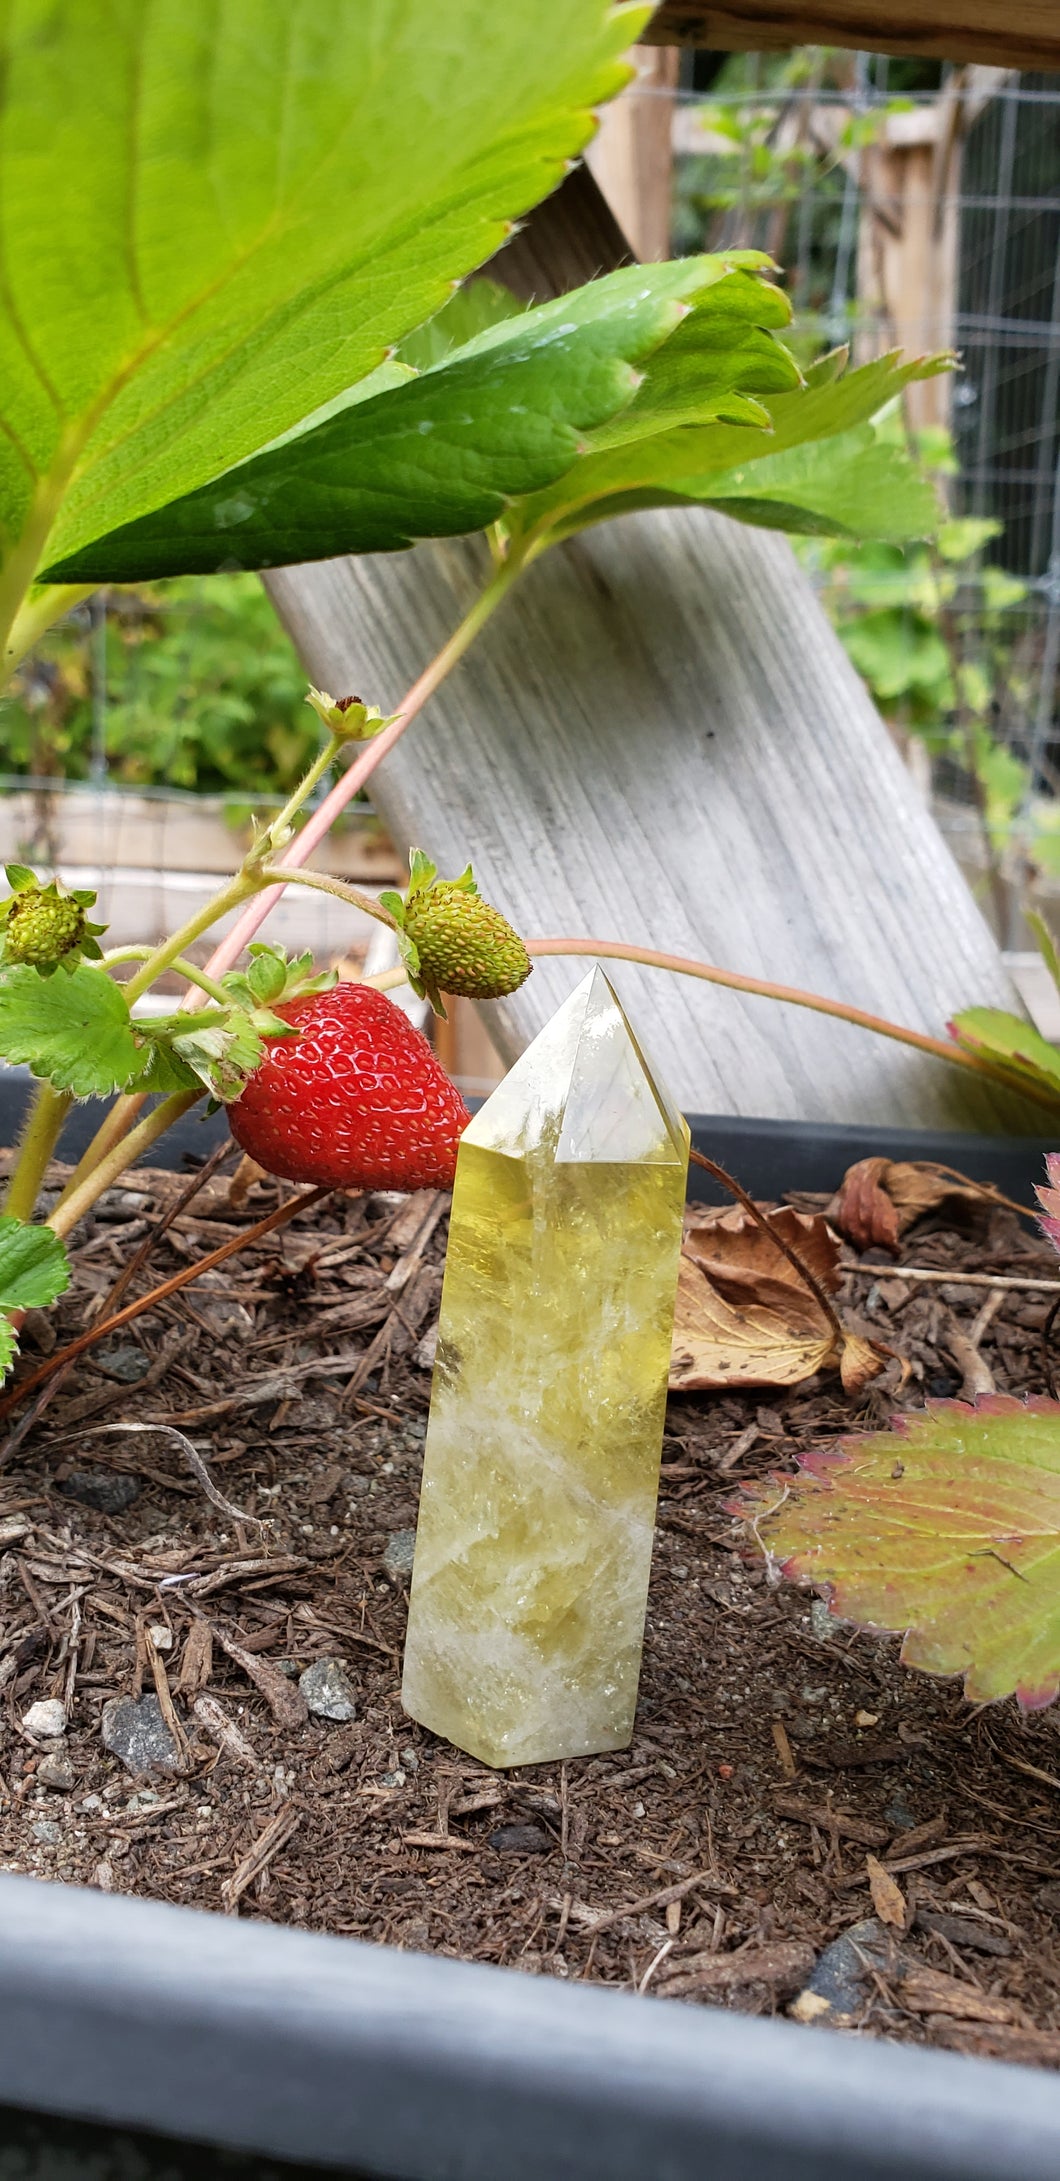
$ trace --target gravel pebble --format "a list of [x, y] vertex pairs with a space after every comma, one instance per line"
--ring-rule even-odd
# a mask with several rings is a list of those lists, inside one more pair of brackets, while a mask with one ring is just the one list
[[75, 1774], [73, 1766], [68, 1756], [61, 1753], [51, 1753], [44, 1756], [38, 1765], [35, 1777], [39, 1784], [58, 1791], [69, 1792], [75, 1786]]
[[34, 1702], [22, 1716], [22, 1726], [25, 1732], [37, 1738], [49, 1738], [60, 1737], [65, 1734], [67, 1725], [66, 1711], [63, 1702], [57, 1697]]
[[89, 1472], [73, 1471], [57, 1483], [57, 1490], [65, 1496], [106, 1514], [120, 1514], [139, 1497], [140, 1488], [136, 1478], [126, 1474], [112, 1474], [102, 1470]]
[[132, 1343], [96, 1351], [95, 1359], [97, 1367], [109, 1377], [123, 1384], [135, 1384], [146, 1376], [151, 1366], [151, 1359], [142, 1348]]
[[355, 1695], [343, 1662], [335, 1657], [316, 1661], [302, 1673], [299, 1679], [299, 1686], [310, 1712], [319, 1717], [343, 1723], [351, 1721], [356, 1717]]
[[416, 1533], [414, 1529], [403, 1529], [392, 1533], [383, 1555], [383, 1566], [391, 1576], [411, 1575], [414, 1560]]
[[104, 1746], [136, 1777], [155, 1769], [173, 1773], [182, 1770], [179, 1752], [163, 1717], [157, 1696], [151, 1693], [136, 1700], [128, 1697], [110, 1699], [103, 1707], [101, 1729]]

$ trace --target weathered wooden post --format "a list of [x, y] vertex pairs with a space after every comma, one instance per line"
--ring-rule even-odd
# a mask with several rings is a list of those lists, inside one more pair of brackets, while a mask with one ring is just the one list
[[[953, 1009], [975, 1002], [1018, 1006], [995, 945], [880, 720], [784, 539], [703, 511], [665, 511], [602, 524], [538, 562], [373, 779], [373, 797], [400, 849], [415, 841], [452, 870], [473, 854], [481, 882], [526, 934], [625, 938], [829, 993], [938, 1035]], [[653, 1024], [675, 1095], [691, 1110], [913, 1125], [1040, 1128], [1037, 1110], [913, 1052], [806, 1012], [619, 965], [614, 981], [639, 1018]], [[389, 708], [454, 627], [484, 576], [485, 547], [476, 539], [275, 572], [268, 585], [316, 683], [363, 690]], [[541, 298], [615, 265], [623, 240], [584, 168], [577, 170], [495, 263], [517, 292]], [[489, 1006], [491, 1034], [513, 1060], [584, 973], [584, 962], [544, 963], [514, 999]]]

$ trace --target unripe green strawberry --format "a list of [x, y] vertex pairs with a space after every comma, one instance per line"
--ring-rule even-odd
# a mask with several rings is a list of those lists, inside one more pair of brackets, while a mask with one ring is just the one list
[[16, 894], [12, 902], [6, 924], [6, 956], [9, 961], [47, 970], [55, 967], [74, 950], [80, 949], [88, 927], [84, 908], [72, 897], [60, 895], [54, 886], [46, 888], [28, 888]]
[[499, 998], [516, 990], [530, 974], [531, 962], [522, 940], [502, 914], [458, 881], [436, 881], [411, 897], [406, 907], [404, 929], [415, 946], [419, 962], [419, 976], [425, 989], [478, 999]]

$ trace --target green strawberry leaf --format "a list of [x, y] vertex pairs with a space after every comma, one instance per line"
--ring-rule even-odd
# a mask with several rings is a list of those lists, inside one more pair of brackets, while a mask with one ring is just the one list
[[161, 1041], [150, 1043], [150, 1024], [145, 1024], [145, 1029], [148, 1033], [148, 1059], [146, 1067], [136, 1084], [137, 1092], [166, 1096], [199, 1087], [199, 1079], [195, 1072], [181, 1061], [169, 1045]]
[[967, 1699], [980, 1703], [1016, 1694], [1025, 1710], [1045, 1706], [1060, 1693], [1060, 1402], [993, 1395], [974, 1404], [932, 1402], [924, 1412], [899, 1419], [896, 1430], [843, 1441], [841, 1450], [812, 1454], [794, 1479], [778, 1478], [750, 1489], [740, 1505], [760, 1546], [784, 1575], [826, 1592], [835, 1615], [869, 1627], [903, 1634], [903, 1663], [939, 1675], [963, 1675]]
[[698, 258], [622, 270], [488, 329], [422, 374], [342, 409], [175, 501], [51, 563], [47, 581], [138, 580], [240, 565], [259, 568], [354, 552], [401, 549], [419, 538], [471, 532], [501, 519], [512, 502], [550, 486], [574, 465], [587, 435], [651, 408], [657, 428], [685, 426], [691, 418], [740, 417], [748, 436], [761, 435], [769, 415], [746, 394], [798, 386], [798, 369], [772, 332], [791, 315], [781, 292], [756, 276], [769, 262], [755, 253], [737, 253], [730, 259]]
[[61, 497], [46, 557], [67, 560], [92, 539], [201, 484], [349, 389], [384, 362], [388, 346], [437, 313], [452, 284], [493, 254], [513, 220], [553, 187], [593, 130], [593, 109], [625, 80], [622, 58], [648, 11], [597, 0], [515, 0], [488, 10], [477, 0], [446, 0], [442, 35], [436, 0], [274, 0], [184, 0], [181, 6], [102, 5], [100, 0], [28, 0], [5, 10], [0, 40], [5, 128], [0, 153], [5, 303], [0, 334], [0, 540], [31, 558], [43, 536], [44, 509]]
[[958, 1014], [948, 1025], [949, 1033], [962, 1049], [1000, 1063], [1011, 1071], [1014, 1080], [1048, 1093], [1060, 1103], [1060, 1051], [1022, 1017], [1000, 1010], [973, 1008]]
[[46, 1226], [26, 1223], [4, 1215], [0, 1220], [0, 1310], [10, 1311], [47, 1307], [69, 1287], [70, 1274], [66, 1251], [60, 1238]]
[[507, 289], [489, 277], [479, 276], [460, 287], [437, 315], [404, 339], [398, 346], [396, 354], [399, 362], [416, 373], [428, 370], [493, 326], [523, 313], [526, 307]]
[[1024, 913], [1025, 919], [1032, 933], [1041, 956], [1059, 992], [1060, 990], [1060, 956], [1057, 945], [1049, 928], [1041, 914], [1028, 908]]
[[59, 1237], [47, 1226], [27, 1224], [14, 1217], [2, 1216], [0, 1220], [0, 1382], [5, 1378], [18, 1350], [17, 1335], [6, 1313], [46, 1307], [69, 1287], [70, 1274], [66, 1250]]
[[732, 517], [784, 529], [894, 538], [919, 536], [937, 527], [939, 511], [930, 488], [918, 476], [902, 447], [878, 442], [864, 429], [871, 418], [912, 380], [930, 377], [948, 366], [948, 357], [931, 357], [903, 363], [895, 352], [853, 371], [846, 371], [844, 350], [812, 369], [804, 386], [765, 394], [772, 430], [768, 434], [744, 424], [696, 416], [692, 405], [677, 419], [653, 398], [653, 376], [659, 380], [677, 344], [671, 341], [663, 352], [658, 374], [648, 373], [640, 394], [612, 430], [586, 434], [585, 451], [554, 488], [522, 502], [507, 522], [514, 541], [544, 545], [618, 513], [664, 505], [715, 504]]
[[16, 964], [0, 971], [0, 1056], [10, 1062], [27, 1064], [34, 1075], [79, 1098], [109, 1094], [138, 1080], [146, 1065], [146, 1050], [133, 1034], [127, 1002], [120, 986], [103, 971], [80, 964], [68, 976], [43, 978], [31, 967]]
[[906, 450], [878, 439], [870, 425], [756, 460], [712, 479], [703, 503], [750, 524], [810, 535], [845, 536], [854, 539], [907, 540], [931, 536], [939, 520], [939, 502], [933, 485], [918, 469]]

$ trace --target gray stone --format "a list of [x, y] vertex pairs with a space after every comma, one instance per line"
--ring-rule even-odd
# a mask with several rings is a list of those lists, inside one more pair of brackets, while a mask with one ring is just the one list
[[832, 2026], [848, 2026], [856, 2017], [869, 1994], [871, 1967], [885, 1969], [893, 1946], [877, 1919], [867, 1918], [850, 1927], [822, 1952], [808, 1981], [789, 2010], [798, 2020]]
[[392, 1533], [383, 1555], [383, 1566], [392, 1577], [411, 1575], [415, 1553], [416, 1533], [414, 1529], [403, 1529]]
[[62, 1826], [52, 1819], [40, 1818], [31, 1825], [31, 1834], [34, 1839], [42, 1844], [51, 1845], [57, 1845], [61, 1843], [63, 1836]]
[[95, 1360], [97, 1367], [109, 1377], [123, 1384], [134, 1384], [145, 1378], [151, 1367], [151, 1359], [138, 1344], [124, 1344], [96, 1351]]
[[178, 1774], [182, 1770], [179, 1752], [163, 1716], [157, 1695], [151, 1694], [138, 1698], [111, 1698], [103, 1707], [101, 1729], [104, 1747], [119, 1760], [132, 1775], [140, 1776], [156, 1770]]
[[356, 1716], [355, 1696], [343, 1662], [335, 1658], [325, 1658], [315, 1662], [302, 1673], [299, 1679], [299, 1686], [310, 1712], [319, 1717], [342, 1723], [352, 1721]]
[[38, 1783], [56, 1791], [67, 1792], [71, 1791], [75, 1784], [75, 1775], [73, 1766], [68, 1756], [61, 1753], [51, 1753], [44, 1756], [38, 1765], [35, 1777]]
[[514, 1823], [497, 1828], [489, 1837], [489, 1846], [498, 1852], [512, 1854], [539, 1854], [549, 1852], [555, 1844], [552, 1838], [541, 1828], [532, 1824]]
[[65, 1734], [67, 1723], [65, 1707], [62, 1701], [56, 1697], [34, 1702], [23, 1715], [21, 1723], [24, 1731], [38, 1739], [60, 1737]]
[[120, 1514], [139, 1497], [140, 1487], [136, 1479], [130, 1475], [99, 1470], [91, 1472], [72, 1472], [58, 1483], [57, 1489], [64, 1495], [107, 1514]]

